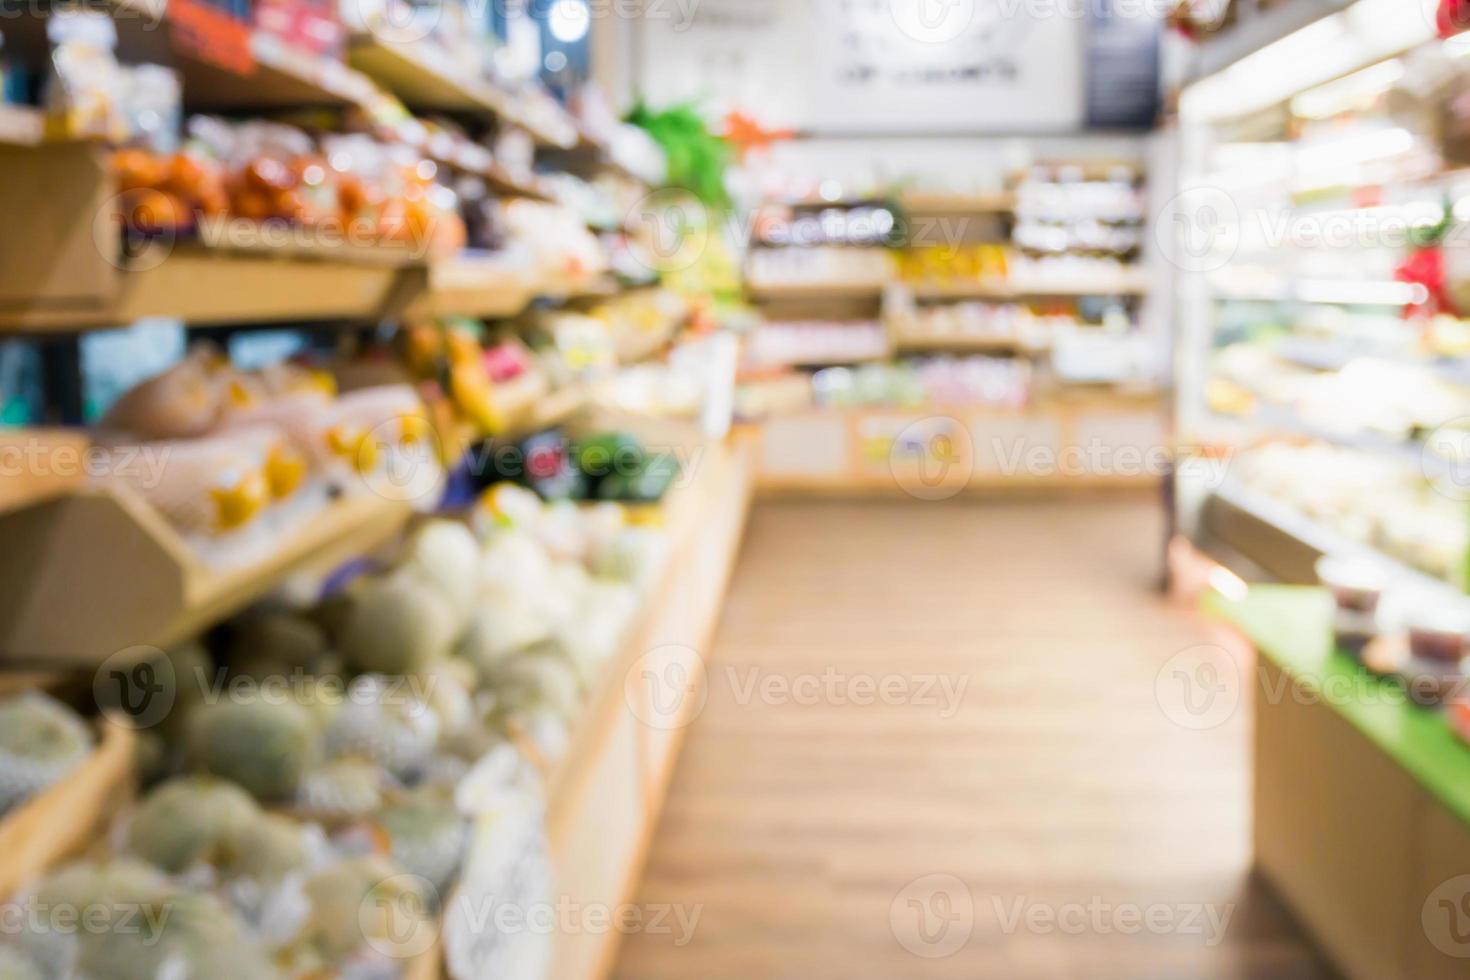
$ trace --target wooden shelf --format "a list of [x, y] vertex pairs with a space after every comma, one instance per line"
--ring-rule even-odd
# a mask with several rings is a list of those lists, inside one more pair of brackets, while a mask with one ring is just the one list
[[501, 114], [508, 108], [509, 100], [501, 91], [479, 80], [455, 78], [433, 63], [428, 52], [416, 45], [397, 43], [370, 33], [355, 36], [350, 41], [348, 59], [350, 65], [372, 78], [406, 103], [410, 108], [456, 112], [489, 112]]
[[9, 662], [97, 664], [113, 653], [136, 645], [169, 646], [185, 641], [270, 591], [290, 575], [328, 571], [345, 560], [371, 551], [394, 536], [409, 518], [408, 505], [369, 495], [338, 500], [282, 537], [279, 548], [261, 561], [239, 568], [220, 570], [209, 567], [149, 505], [125, 491], [86, 489], [0, 517], [0, 537], [8, 543], [0, 558], [0, 651]]
[[1395, 580], [1412, 584], [1414, 591], [1429, 595], [1439, 595], [1452, 602], [1459, 596], [1456, 587], [1365, 543], [1351, 539], [1304, 515], [1282, 501], [1233, 480], [1227, 480], [1211, 492], [1204, 504], [1198, 542], [1206, 551], [1215, 552], [1221, 547], [1277, 580], [1289, 584], [1311, 584], [1316, 582], [1315, 561], [1325, 554], [1360, 557], [1388, 569]]
[[573, 384], [558, 390], [538, 400], [523, 417], [519, 419], [516, 428], [520, 434], [527, 435], [564, 424], [587, 408], [590, 402], [590, 392], [584, 384]]
[[408, 309], [409, 317], [432, 317], [465, 316], [487, 318], [513, 317], [525, 311], [537, 294], [535, 285], [528, 273], [489, 253], [465, 253], [459, 256], [434, 262], [427, 270], [427, 284], [425, 290], [413, 300]]
[[1150, 290], [1150, 278], [1141, 270], [1129, 269], [1116, 275], [1074, 278], [1019, 276], [1001, 280], [912, 284], [915, 297], [922, 300], [952, 300], [975, 299], [1009, 300], [1040, 297], [1124, 296], [1144, 295]]
[[[907, 406], [818, 407], [768, 419], [761, 428], [760, 489], [786, 493], [829, 493], [954, 496], [963, 493], [982, 493], [1157, 488], [1165, 476], [1161, 466], [1148, 467], [1148, 451], [1168, 446], [1161, 397], [1091, 391], [1085, 395], [1039, 398], [1026, 407], [921, 405]], [[940, 436], [948, 438], [949, 458], [913, 459], [914, 447], [936, 445]], [[910, 449], [895, 456], [900, 437]]]
[[892, 338], [895, 349], [900, 353], [996, 353], [1033, 354], [1045, 352], [1046, 346], [1029, 346], [1017, 337], [1004, 337], [967, 336], [962, 334], [939, 334], [895, 333]]
[[[687, 728], [702, 703], [704, 673], [678, 656], [681, 650], [707, 652], [720, 616], [723, 599], [743, 534], [752, 488], [751, 449], [743, 442], [706, 447], [691, 482], [672, 491], [663, 506], [670, 545], [664, 572], [614, 659], [605, 665], [573, 733], [568, 753], [547, 777], [547, 832], [560, 892], [581, 905], [615, 907], [632, 899]], [[610, 975], [619, 937], [616, 930], [578, 930], [556, 934], [554, 975], [561, 980], [597, 980]], [[651, 689], [648, 678], [682, 667], [692, 683], [680, 702], [678, 717], [665, 717], [668, 692]]]
[[927, 214], [1008, 214], [1014, 209], [1015, 199], [1013, 195], [1005, 191], [982, 194], [957, 194], [915, 191], [903, 193], [900, 200], [902, 206], [907, 212]]
[[364, 104], [373, 94], [373, 85], [367, 77], [341, 62], [294, 47], [269, 34], [256, 31], [250, 41], [256, 64], [252, 73], [241, 75], [200, 60], [179, 57], [176, 66], [180, 73], [186, 105], [190, 108], [207, 111], [307, 108], [321, 107], [336, 108]]
[[753, 300], [769, 302], [786, 301], [804, 301], [833, 299], [846, 300], [850, 299], [877, 300], [881, 297], [886, 284], [882, 281], [863, 281], [847, 282], [832, 281], [826, 282], [792, 283], [769, 283], [747, 282], [746, 292]]
[[194, 245], [181, 245], [168, 251], [163, 245], [149, 250], [116, 272], [109, 293], [73, 303], [0, 301], [0, 331], [29, 332], [111, 328], [147, 317], [177, 318], [193, 325], [291, 321], [375, 321], [392, 309], [399, 295], [401, 257], [385, 253], [376, 261], [364, 261], [361, 254], [325, 252], [320, 260], [305, 257], [312, 249], [217, 249]]
[[117, 218], [119, 205], [105, 148], [86, 144], [46, 144], [32, 148], [0, 147], [0, 167], [8, 177], [0, 186], [0, 210], [17, 216], [9, 235], [0, 236], [0, 330], [34, 332], [116, 327], [143, 317], [174, 317], [197, 325], [284, 321], [376, 321], [396, 309], [403, 298], [400, 287], [424, 280], [408, 274], [418, 259], [403, 248], [338, 244], [327, 236], [280, 228], [262, 229], [247, 222], [230, 223], [231, 235], [217, 236], [221, 225], [211, 225], [209, 241], [228, 240], [228, 246], [213, 247], [191, 242], [155, 242], [125, 257]]
[[84, 479], [84, 455], [89, 442], [85, 433], [75, 430], [19, 428], [0, 428], [0, 460], [6, 461], [7, 473], [0, 477], [0, 513], [21, 509], [61, 495], [80, 486]]
[[1020, 295], [1008, 280], [987, 280], [985, 281], [953, 282], [929, 282], [913, 284], [912, 288], [915, 299], [935, 301], [977, 299], [1012, 300]]
[[484, 79], [456, 77], [443, 71], [433, 60], [433, 53], [422, 45], [398, 43], [371, 33], [354, 36], [349, 46], [348, 63], [381, 84], [411, 108], [460, 113], [490, 113], [527, 130], [540, 144], [568, 150], [576, 145], [576, 130], [568, 118], [564, 126], [545, 125], [537, 121], [520, 105], [517, 97]]
[[554, 202], [555, 198], [539, 179], [524, 179], [513, 174], [498, 162], [494, 162], [481, 173], [491, 189], [501, 196], [522, 197], [544, 202]]
[[7, 859], [0, 863], [0, 900], [9, 900], [19, 888], [64, 860], [79, 854], [95, 842], [111, 817], [119, 811], [134, 792], [134, 761], [136, 736], [131, 726], [102, 720], [98, 726], [98, 743], [89, 757], [71, 774], [27, 801], [0, 821], [0, 846]]

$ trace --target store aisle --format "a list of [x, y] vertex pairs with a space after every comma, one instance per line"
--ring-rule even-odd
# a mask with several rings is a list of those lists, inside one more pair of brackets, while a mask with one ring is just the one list
[[952, 978], [1134, 980], [1153, 978], [1300, 978], [1329, 976], [1276, 901], [1249, 880], [1248, 722], [1243, 709], [1212, 732], [1190, 732], [1172, 723], [1155, 701], [1155, 679], [1172, 654], [1209, 638], [1199, 621], [1162, 603], [1153, 590], [1161, 532], [1155, 504], [1133, 500], [1109, 502], [971, 503], [767, 503], [757, 508], [709, 664], [710, 697], [683, 754], [637, 901], [644, 906], [678, 905], [685, 922], [700, 916], [686, 944], [679, 928], [627, 937], [617, 975], [624, 980], [787, 978]]

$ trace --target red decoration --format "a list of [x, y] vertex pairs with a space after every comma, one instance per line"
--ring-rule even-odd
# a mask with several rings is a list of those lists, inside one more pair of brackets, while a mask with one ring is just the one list
[[1470, 28], [1470, 0], [1440, 0], [1436, 21], [1438, 33], [1441, 38], [1449, 38]]
[[776, 142], [791, 139], [797, 134], [792, 130], [766, 130], [752, 117], [740, 111], [732, 111], [727, 116], [725, 122], [725, 139], [736, 148], [739, 159], [744, 160], [748, 153], [757, 149], [767, 149]]
[[1395, 271], [1395, 280], [1424, 286], [1429, 295], [1424, 303], [1409, 305], [1405, 311], [1405, 317], [1428, 316], [1443, 313], [1459, 316], [1459, 312], [1449, 295], [1446, 285], [1445, 256], [1441, 246], [1436, 245], [1414, 251], [1406, 258]]
[[174, 48], [192, 57], [238, 75], [251, 76], [255, 72], [256, 64], [252, 47], [250, 25], [204, 0], [170, 0], [167, 13], [171, 41]]

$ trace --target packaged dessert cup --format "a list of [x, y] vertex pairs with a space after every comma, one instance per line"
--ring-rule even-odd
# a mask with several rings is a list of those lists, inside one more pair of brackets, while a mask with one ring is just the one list
[[1315, 565], [1320, 582], [1331, 591], [1335, 601], [1334, 632], [1337, 647], [1355, 655], [1360, 655], [1363, 647], [1379, 633], [1377, 613], [1387, 578], [1380, 564], [1365, 559], [1324, 556]]

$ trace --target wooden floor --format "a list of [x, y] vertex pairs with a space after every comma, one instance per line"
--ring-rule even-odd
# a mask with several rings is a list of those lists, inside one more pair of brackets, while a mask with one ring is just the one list
[[[1192, 732], [1172, 724], [1155, 700], [1155, 680], [1170, 655], [1208, 639], [1205, 626], [1155, 593], [1162, 533], [1156, 504], [1137, 500], [1078, 503], [769, 502], [758, 505], [709, 664], [710, 701], [689, 735], [638, 897], [641, 906], [675, 905], [699, 919], [686, 944], [677, 929], [627, 937], [616, 974], [624, 980], [991, 978], [999, 980], [1178, 980], [1330, 977], [1277, 902], [1249, 875], [1248, 720], [1244, 708], [1215, 731]], [[952, 713], [923, 688], [926, 675], [968, 685]], [[855, 704], [865, 691], [859, 677], [887, 683], [892, 704]]]

